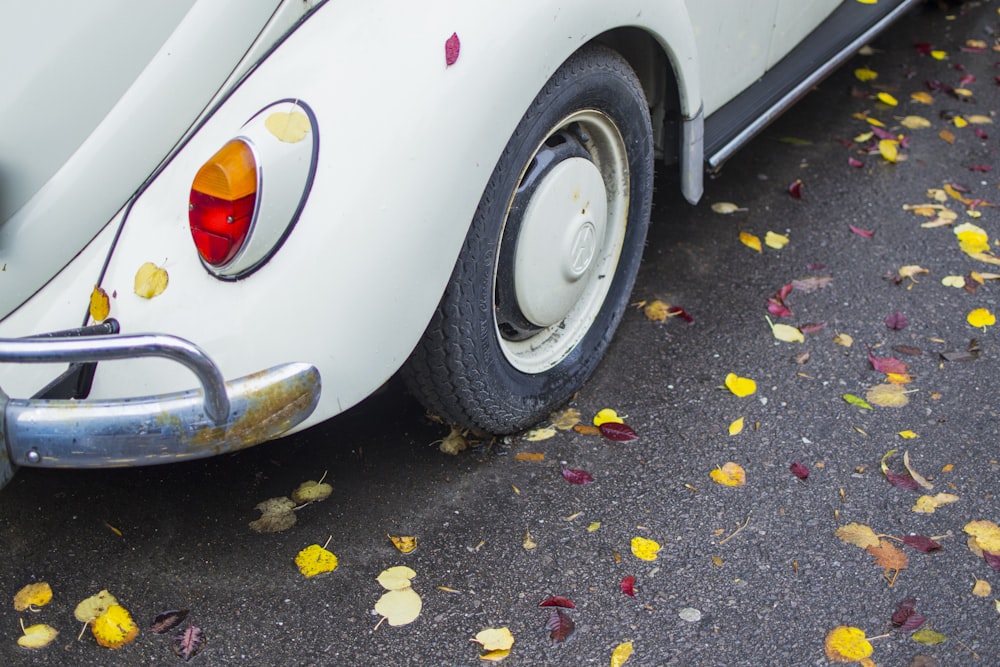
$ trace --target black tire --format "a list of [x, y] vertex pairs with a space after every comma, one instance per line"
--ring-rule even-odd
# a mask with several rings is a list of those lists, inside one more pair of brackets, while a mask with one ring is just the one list
[[587, 46], [572, 56], [551, 77], [525, 114], [495, 168], [478, 207], [449, 284], [423, 338], [403, 368], [403, 376], [411, 390], [432, 413], [453, 424], [495, 434], [510, 433], [535, 423], [573, 396], [598, 365], [625, 310], [638, 268], [648, 226], [653, 185], [652, 134], [648, 107], [638, 78], [621, 55], [602, 46]]

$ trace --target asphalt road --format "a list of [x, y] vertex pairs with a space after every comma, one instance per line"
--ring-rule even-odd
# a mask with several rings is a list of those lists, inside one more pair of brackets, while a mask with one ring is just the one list
[[[601, 408], [615, 408], [640, 437], [624, 444], [569, 430], [537, 443], [518, 437], [445, 456], [435, 443], [445, 435], [397, 385], [349, 413], [298, 436], [234, 456], [175, 466], [99, 472], [21, 472], [1, 494], [0, 665], [179, 665], [166, 637], [147, 631], [154, 615], [183, 607], [208, 639], [193, 665], [476, 665], [479, 652], [470, 639], [483, 628], [508, 626], [516, 639], [505, 665], [607, 665], [617, 644], [633, 641], [632, 665], [825, 665], [824, 639], [836, 626], [854, 626], [870, 636], [877, 665], [1000, 665], [1000, 574], [967, 547], [964, 526], [972, 520], [1000, 521], [998, 429], [999, 328], [972, 328], [965, 316], [978, 307], [998, 311], [996, 279], [972, 292], [942, 284], [945, 276], [1000, 270], [962, 253], [951, 226], [920, 227], [930, 220], [902, 207], [931, 201], [926, 190], [954, 183], [969, 189], [964, 198], [1000, 202], [1000, 171], [970, 171], [969, 166], [997, 164], [997, 125], [955, 126], [950, 114], [994, 116], [1000, 105], [998, 52], [962, 52], [968, 38], [993, 43], [1000, 24], [996, 1], [945, 12], [933, 6], [917, 11], [875, 42], [876, 53], [857, 57], [732, 160], [694, 208], [675, 195], [668, 174], [659, 174], [653, 228], [634, 298], [681, 306], [694, 320], [649, 321], [639, 307], [630, 310], [604, 364], [572, 403], [587, 422]], [[102, 649], [72, 617], [77, 602], [108, 588], [142, 627], [138, 638], [119, 650]], [[299, 509], [295, 527], [272, 535], [252, 532], [256, 504], [325, 474], [334, 489], [329, 499]], [[424, 607], [413, 624], [391, 628], [374, 613], [381, 570], [408, 565]], [[905, 569], [887, 571], [869, 554], [834, 534], [852, 521], [895, 539], [911, 534], [935, 537], [942, 549], [927, 554], [885, 537], [906, 556]], [[868, 360], [869, 346], [876, 357], [896, 357], [909, 366], [906, 406], [865, 409], [844, 402], [887, 380]], [[869, 128], [852, 114], [867, 112], [908, 137], [905, 159], [893, 164], [844, 144]], [[831, 276], [822, 290], [793, 289], [784, 301], [794, 316], [771, 319], [793, 325], [817, 324], [800, 344], [776, 341], [766, 322], [768, 300], [793, 279]], [[926, 646], [889, 622], [899, 602], [908, 598], [944, 642]], [[328, 540], [340, 566], [330, 574], [306, 580], [293, 563], [301, 548]], [[570, 597], [575, 631], [563, 644], [550, 642], [542, 600], [553, 595]], [[10, 600], [22, 585], [44, 580], [54, 588], [54, 600], [37, 613], [15, 612]], [[935, 489], [914, 491], [888, 484], [879, 461], [891, 449], [890, 470], [904, 474], [902, 451]], [[33, 653], [18, 647], [19, 621], [51, 624], [61, 633], [51, 646]], [[1000, 235], [1000, 210], [982, 205], [975, 220], [950, 196], [943, 204], [993, 237]], [[789, 245], [757, 252], [739, 242], [739, 232], [787, 234]], [[725, 488], [708, 474], [729, 461], [745, 469], [746, 485]], [[959, 499], [928, 514], [911, 511], [919, 495], [945, 492]], [[728, 373], [756, 380], [757, 392], [741, 399], [722, 387]], [[635, 536], [661, 545], [656, 561], [639, 560], [629, 549]], [[974, 92], [966, 101], [926, 87], [929, 79]], [[570, 485], [559, 472], [564, 467], [589, 471], [593, 484]], [[418, 549], [404, 556], [386, 535], [417, 536]], [[939, 353], [966, 351], [974, 338], [978, 359], [947, 361]], [[931, 127], [908, 130], [896, 118], [922, 115]], [[718, 201], [748, 209], [725, 216], [711, 210]], [[900, 100], [893, 109], [870, 99], [881, 90]], [[913, 46], [923, 41], [948, 54], [941, 61]], [[866, 65], [880, 76], [862, 84], [852, 72]], [[915, 264], [929, 272], [900, 279], [899, 268]], [[891, 330], [884, 319], [899, 311], [909, 323]], [[635, 576], [635, 597], [622, 594], [620, 581]], [[973, 595], [977, 579], [993, 585], [991, 594]], [[805, 481], [791, 473], [793, 461], [810, 469]], [[930, 106], [910, 99], [920, 90], [934, 96]], [[731, 436], [728, 425], [741, 416], [746, 428]], [[541, 461], [518, 460], [517, 453], [544, 454]], [[801, 200], [786, 190], [801, 178]], [[850, 348], [834, 341], [842, 333], [854, 339]], [[526, 530], [537, 547], [525, 549]]]

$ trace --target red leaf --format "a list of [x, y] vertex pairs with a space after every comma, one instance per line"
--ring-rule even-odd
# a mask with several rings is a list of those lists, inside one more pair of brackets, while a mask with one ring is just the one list
[[906, 535], [901, 538], [904, 543], [912, 548], [922, 552], [928, 552], [941, 549], [942, 545], [934, 540], [925, 536], [919, 535]]
[[635, 595], [634, 586], [636, 579], [634, 575], [626, 575], [621, 581], [620, 586], [622, 593], [630, 597], [634, 597]]
[[797, 199], [801, 199], [802, 195], [802, 190], [803, 184], [801, 179], [797, 179], [787, 187], [787, 191], [793, 198]]
[[186, 661], [189, 660], [202, 650], [205, 642], [205, 637], [203, 632], [196, 626], [190, 625], [187, 629], [182, 631], [175, 636], [174, 641], [173, 650], [176, 655]]
[[960, 87], [964, 87], [967, 85], [976, 81], [976, 77], [970, 73], [965, 73], [961, 78], [959, 83]]
[[150, 627], [150, 632], [161, 634], [166, 632], [174, 628], [182, 622], [189, 615], [189, 610], [174, 610], [166, 611], [156, 616]]
[[985, 131], [978, 127], [975, 128], [975, 133], [978, 138], [982, 140], [986, 140], [990, 137]]
[[872, 125], [870, 128], [874, 135], [881, 139], [893, 141], [899, 140], [898, 139], [897, 135], [876, 126]]
[[799, 462], [793, 462], [790, 467], [790, 471], [797, 477], [802, 480], [806, 480], [809, 476], [809, 469], [803, 464]]
[[995, 554], [988, 552], [984, 551], [984, 556], [987, 563], [995, 570], [1000, 571], [1000, 554]]
[[667, 308], [668, 315], [675, 315], [680, 317], [689, 323], [693, 322], [693, 318], [683, 309], [677, 306], [671, 306]]
[[888, 482], [896, 487], [916, 491], [919, 489], [919, 484], [914, 478], [907, 474], [902, 474], [896, 473], [890, 470], [885, 471], [885, 476]]
[[594, 479], [587, 471], [580, 469], [571, 469], [564, 467], [562, 469], [562, 476], [569, 482], [573, 484], [583, 485], [588, 484], [594, 481]]
[[879, 358], [874, 356], [869, 348], [868, 354], [868, 358], [874, 370], [884, 373], [889, 373], [904, 374], [908, 372], [908, 365], [893, 357]]
[[915, 606], [916, 600], [913, 598], [909, 598], [901, 601], [897, 604], [897, 607], [891, 617], [891, 622], [897, 626], [901, 626], [915, 611]]
[[884, 321], [887, 327], [891, 329], [898, 330], [904, 329], [908, 324], [907, 318], [900, 312], [897, 311], [886, 317]]
[[992, 171], [992, 165], [986, 164], [978, 164], [974, 165], [970, 165], [968, 168], [970, 171], [986, 173]]
[[916, 613], [912, 613], [900, 627], [899, 630], [905, 632], [911, 632], [922, 626], [927, 619], [923, 616]]
[[564, 642], [571, 636], [575, 629], [575, 624], [571, 618], [564, 612], [560, 609], [552, 609], [545, 626], [546, 630], [549, 630], [550, 639], [556, 644]]
[[853, 157], [849, 157], [848, 161], [849, 165], [855, 168], [860, 168], [864, 167], [865, 163], [864, 162]]
[[849, 227], [852, 232], [856, 234], [865, 238], [871, 238], [874, 236], [874, 232], [869, 230], [863, 229], [855, 226], [852, 223]]
[[929, 55], [932, 50], [932, 44], [925, 42], [915, 42], [914, 46], [918, 52], [923, 55]]
[[460, 41], [457, 33], [453, 33], [446, 41], [445, 48], [446, 66], [451, 66], [456, 63], [460, 52]]
[[965, 53], [980, 54], [986, 53], [986, 49], [982, 47], [963, 46], [964, 45], [960, 47], [960, 51]]
[[827, 322], [819, 322], [817, 323], [807, 323], [802, 325], [798, 327], [803, 334], [812, 335], [824, 330], [827, 326]]
[[606, 438], [615, 442], [627, 442], [637, 440], [638, 436], [633, 429], [624, 423], [610, 422], [603, 422], [599, 427], [602, 435]]
[[773, 298], [768, 298], [768, 309], [769, 313], [778, 317], [792, 317], [793, 315], [792, 311], [782, 303]]
[[921, 356], [923, 351], [919, 348], [903, 345], [898, 345], [891, 348], [896, 352], [897, 352], [914, 356]]
[[783, 302], [794, 289], [794, 282], [785, 285], [779, 290], [777, 294], [777, 298]]
[[573, 609], [575, 608], [575, 604], [568, 598], [561, 596], [551, 596], [539, 603], [538, 607], [559, 607]]

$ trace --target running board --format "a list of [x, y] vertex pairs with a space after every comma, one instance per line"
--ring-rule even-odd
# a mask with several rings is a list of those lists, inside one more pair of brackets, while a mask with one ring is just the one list
[[[716, 171], [739, 148], [756, 135], [872, 39], [915, 5], [919, 0], [902, 0], [894, 4], [887, 2], [871, 6], [852, 1], [845, 2], [802, 42], [752, 86], [704, 120], [705, 151], [709, 171]], [[850, 27], [860, 24], [869, 26], [859, 33]]]

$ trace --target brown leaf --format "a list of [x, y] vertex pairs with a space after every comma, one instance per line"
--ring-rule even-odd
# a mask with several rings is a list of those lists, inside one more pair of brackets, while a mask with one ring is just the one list
[[179, 633], [175, 636], [173, 650], [176, 655], [186, 661], [188, 661], [200, 652], [204, 646], [205, 640], [205, 636], [201, 629], [196, 626], [189, 625], [189, 627]]
[[564, 642], [571, 636], [575, 629], [575, 624], [569, 616], [559, 608], [555, 608], [551, 610], [545, 627], [549, 632], [550, 639], [556, 644]]
[[920, 535], [906, 535], [900, 539], [908, 546], [922, 552], [928, 552], [942, 549], [942, 545], [936, 541], [928, 537]]
[[908, 559], [905, 553], [886, 540], [880, 540], [879, 546], [869, 546], [865, 550], [873, 556], [877, 564], [887, 570], [901, 570], [908, 567]]
[[189, 610], [185, 609], [183, 610], [172, 610], [163, 612], [155, 617], [149, 631], [160, 635], [174, 628], [187, 618]]

